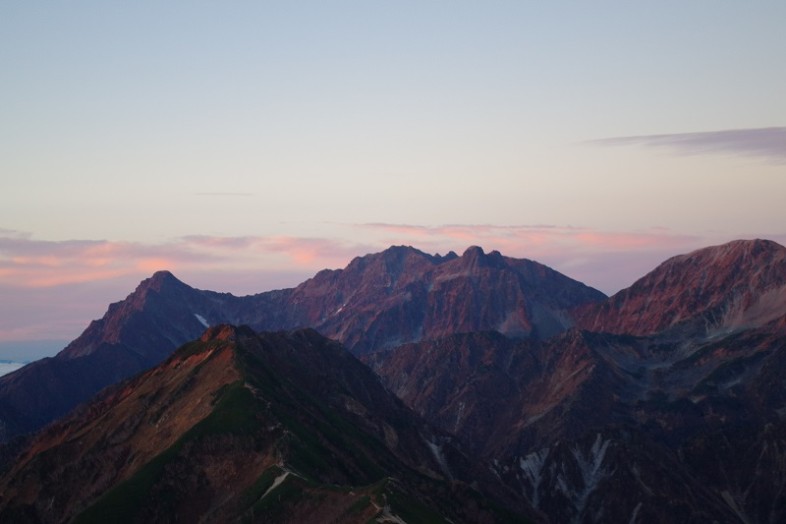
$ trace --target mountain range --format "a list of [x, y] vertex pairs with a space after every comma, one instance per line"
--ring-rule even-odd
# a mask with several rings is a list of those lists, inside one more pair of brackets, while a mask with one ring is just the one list
[[55, 357], [39, 360], [11, 375], [0, 377], [0, 441], [33, 431], [61, 416], [102, 388], [161, 362], [179, 346], [198, 337], [206, 327], [223, 323], [249, 326], [258, 331], [312, 327], [324, 335], [341, 342], [356, 355], [419, 340], [436, 338], [460, 331], [497, 330], [508, 335], [544, 338], [568, 328], [573, 323], [567, 311], [577, 306], [604, 299], [603, 294], [533, 261], [506, 258], [495, 252], [486, 254], [478, 247], [469, 248], [460, 258], [452, 252], [444, 257], [428, 255], [410, 247], [393, 247], [383, 252], [354, 259], [344, 270], [324, 270], [295, 288], [242, 297], [191, 288], [165, 270], [142, 282], [125, 300], [110, 305], [104, 317], [91, 323], [86, 330]]
[[[163, 521], [197, 515], [208, 521], [310, 521], [329, 514], [339, 521], [418, 522], [502, 522], [520, 519], [549, 522], [714, 522], [773, 523], [786, 521], [786, 248], [768, 240], [751, 240], [710, 247], [670, 259], [612, 298], [542, 265], [471, 247], [461, 255], [432, 256], [405, 246], [354, 259], [344, 270], [324, 270], [297, 287], [242, 297], [193, 289], [166, 272], [156, 273], [58, 354], [0, 378], [0, 438], [5, 439], [0, 514], [31, 522], [99, 521], [124, 504], [135, 509], [128, 520]], [[269, 490], [280, 490], [286, 503], [272, 507]], [[108, 385], [96, 399], [73, 410]]]

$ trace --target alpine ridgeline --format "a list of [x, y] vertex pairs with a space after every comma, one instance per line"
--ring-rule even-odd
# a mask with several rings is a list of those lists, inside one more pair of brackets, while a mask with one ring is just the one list
[[356, 258], [343, 270], [325, 270], [295, 288], [242, 297], [191, 288], [166, 271], [159, 272], [141, 283], [124, 301], [111, 305], [102, 319], [92, 322], [84, 332], [55, 357], [40, 360], [0, 379], [0, 441], [36, 430], [86, 400], [102, 388], [160, 363], [179, 346], [199, 336], [206, 327], [223, 323], [247, 325], [258, 331], [310, 327], [345, 344], [355, 355], [459, 332], [493, 329], [509, 335], [543, 338], [567, 329], [573, 322], [568, 312], [577, 306], [602, 300], [605, 295], [536, 262], [507, 258], [496, 252], [486, 254], [478, 247], [469, 248], [463, 255], [431, 256], [409, 247], [393, 247], [381, 253]]
[[453, 437], [429, 427], [382, 386], [375, 375], [338, 344], [311, 330], [258, 334], [249, 329], [223, 325], [208, 329], [200, 340], [186, 344], [159, 366], [104, 393], [97, 399], [40, 433], [0, 480], [0, 522], [82, 523], [97, 522], [270, 522], [293, 523], [347, 522], [525, 522], [526, 505], [509, 495], [487, 468], [474, 465], [455, 444]]
[[419, 414], [462, 439], [476, 455], [493, 461], [498, 475], [554, 522], [678, 522], [771, 523], [786, 521], [786, 394], [783, 378], [786, 368], [786, 248], [769, 241], [739, 241], [672, 258], [630, 287], [601, 303], [580, 308], [576, 316], [580, 327], [545, 340], [514, 341], [495, 333], [474, 333], [412, 344], [364, 357], [386, 385]]

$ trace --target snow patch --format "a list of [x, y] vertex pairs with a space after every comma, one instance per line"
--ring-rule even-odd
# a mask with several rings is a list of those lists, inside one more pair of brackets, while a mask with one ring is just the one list
[[738, 504], [734, 496], [727, 490], [720, 492], [723, 499], [732, 510], [744, 524], [750, 524], [751, 520]]
[[376, 522], [380, 523], [391, 524], [407, 524], [407, 522], [402, 519], [398, 516], [393, 514], [389, 505], [386, 504], [383, 509], [382, 515], [376, 518]]
[[455, 421], [453, 431], [454, 434], [458, 432], [459, 427], [461, 420], [462, 420], [465, 409], [465, 404], [462, 400], [462, 402], [459, 402], [458, 410]]
[[441, 468], [443, 473], [451, 480], [453, 479], [449, 469], [442, 449], [442, 445], [431, 441], [426, 439], [426, 443], [437, 461]]
[[200, 314], [194, 313], [194, 315], [199, 322], [206, 328], [209, 328], [210, 326], [206, 319], [202, 316]]
[[634, 509], [634, 510], [629, 521], [629, 524], [636, 524], [638, 518], [638, 514], [642, 506], [642, 502], [639, 502]]
[[576, 493], [576, 507], [580, 515], [584, 511], [589, 496], [597, 487], [600, 481], [604, 479], [608, 472], [603, 467], [604, 458], [611, 440], [603, 440], [599, 432], [588, 454], [583, 453], [578, 447], [574, 447], [571, 452], [575, 460], [580, 472], [584, 486], [582, 490]]
[[519, 459], [519, 466], [532, 486], [532, 491], [528, 497], [537, 509], [539, 506], [539, 489], [542, 479], [542, 472], [549, 452], [549, 448], [545, 448]]
[[259, 499], [260, 500], [264, 499], [265, 497], [275, 489], [287, 478], [290, 473], [289, 471], [284, 471], [283, 473], [275, 478], [272, 484]]

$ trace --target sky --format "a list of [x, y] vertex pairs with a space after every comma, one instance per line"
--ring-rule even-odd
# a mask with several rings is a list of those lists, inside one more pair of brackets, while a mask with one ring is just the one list
[[341, 268], [355, 257], [404, 243], [430, 253], [461, 252], [471, 245], [541, 262], [610, 295], [627, 286], [670, 256], [739, 238], [767, 238], [786, 244], [786, 40], [783, 36], [786, 3], [779, 1], [545, 2], [523, 1], [140, 2], [2, 2], [0, 10], [0, 358], [33, 358], [56, 351], [156, 270], [168, 269], [191, 286], [242, 295], [295, 285], [324, 268]]

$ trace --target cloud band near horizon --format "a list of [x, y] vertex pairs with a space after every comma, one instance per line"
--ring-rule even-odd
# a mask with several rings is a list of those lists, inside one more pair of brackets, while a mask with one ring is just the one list
[[593, 145], [617, 146], [638, 145], [652, 147], [667, 148], [682, 154], [711, 154], [716, 153], [759, 157], [775, 163], [786, 163], [786, 127], [765, 127], [767, 128], [733, 129], [716, 131], [615, 137], [593, 140], [586, 142]]
[[[343, 268], [355, 257], [383, 250], [391, 245], [410, 245], [428, 253], [462, 252], [471, 245], [480, 245], [485, 251], [497, 250], [507, 256], [535, 260], [609, 294], [629, 285], [668, 257], [733, 239], [681, 234], [658, 228], [643, 231], [617, 232], [578, 227], [546, 225], [512, 226], [466, 224], [435, 226], [404, 224], [371, 223], [367, 224], [345, 224], [343, 236], [331, 238], [271, 236], [224, 237], [220, 236], [186, 236], [161, 244], [99, 240], [50, 241], [33, 239], [29, 234], [0, 229], [0, 292], [4, 299], [0, 305], [0, 342], [53, 339], [73, 339], [94, 319], [102, 315], [109, 303], [121, 300], [142, 280], [158, 270], [167, 269], [193, 287], [243, 295], [296, 286], [320, 270]], [[785, 242], [786, 235], [770, 235], [770, 239]]]
[[[131, 275], [143, 278], [158, 270], [166, 269], [178, 273], [211, 273], [297, 270], [301, 272], [314, 272], [322, 269], [343, 267], [355, 257], [383, 250], [392, 245], [409, 245], [429, 253], [463, 252], [469, 245], [478, 245], [487, 250], [497, 250], [508, 256], [533, 259], [569, 273], [568, 269], [583, 266], [582, 261], [617, 253], [664, 253], [677, 254], [716, 241], [705, 236], [681, 234], [667, 229], [655, 228], [642, 231], [608, 231], [573, 226], [464, 224], [432, 226], [408, 224], [367, 223], [345, 225], [348, 229], [343, 236], [331, 238], [280, 236], [221, 236], [193, 235], [158, 244], [103, 240], [77, 240], [53, 241], [33, 239], [29, 234], [0, 229], [0, 285], [27, 288], [45, 288], [111, 279]], [[248, 293], [261, 292], [265, 289], [248, 289]]]

